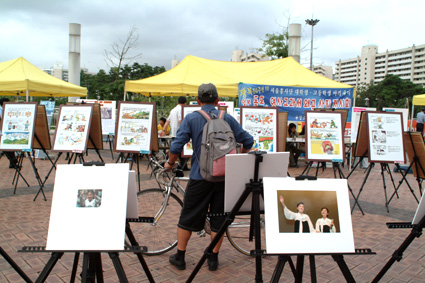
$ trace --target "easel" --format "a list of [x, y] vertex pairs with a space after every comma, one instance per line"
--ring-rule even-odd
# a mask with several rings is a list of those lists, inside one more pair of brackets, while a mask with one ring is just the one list
[[32, 283], [33, 282], [25, 273], [16, 263], [6, 252], [3, 248], [0, 247], [0, 254], [9, 264], [21, 277], [24, 281], [28, 283]]
[[419, 188], [420, 195], [422, 195], [422, 181], [425, 176], [425, 171], [421, 161], [425, 155], [425, 147], [423, 138], [421, 133], [415, 132], [405, 132], [404, 135], [405, 147], [409, 160], [411, 161], [409, 166], [403, 175], [403, 172], [398, 165], [398, 168], [402, 174], [402, 178], [394, 193], [393, 193], [388, 202], [389, 203], [397, 192], [404, 180], [408, 186], [410, 191], [419, 204], [419, 201], [410, 185], [406, 179], [408, 172], [412, 169], [416, 178]]
[[354, 253], [340, 253], [318, 254], [292, 254], [297, 256], [297, 262], [296, 269], [293, 265], [290, 255], [279, 255], [277, 264], [274, 271], [270, 282], [278, 283], [285, 265], [288, 260], [290, 265], [291, 270], [295, 277], [295, 282], [298, 283], [302, 282], [303, 274], [303, 270], [304, 260], [305, 256], [309, 256], [310, 265], [311, 283], [317, 283], [316, 268], [315, 259], [315, 255], [330, 255], [338, 265], [344, 277], [347, 282], [355, 282], [355, 281], [344, 259], [344, 255], [368, 255], [377, 254], [368, 249], [356, 249]]
[[136, 163], [137, 171], [137, 175], [138, 187], [139, 191], [141, 191], [140, 176], [140, 160], [141, 158], [139, 153], [126, 153], [126, 156], [124, 152], [120, 152], [115, 163], [118, 163], [121, 159], [121, 163], [127, 163], [130, 159], [130, 170], [132, 170], [134, 162]]
[[110, 151], [111, 152], [112, 160], [114, 160], [113, 147], [114, 149], [114, 134], [112, 133], [113, 134], [108, 134], [107, 137], [106, 141], [109, 145]]
[[146, 247], [138, 247], [134, 246], [130, 247], [127, 247], [123, 250], [113, 251], [51, 251], [45, 250], [45, 247], [24, 247], [17, 252], [51, 252], [51, 256], [50, 258], [34, 283], [45, 282], [50, 273], [56, 264], [65, 252], [71, 252], [75, 253], [72, 271], [71, 272], [71, 277], [69, 282], [73, 283], [75, 281], [80, 253], [83, 253], [82, 275], [81, 282], [103, 282], [103, 275], [101, 253], [108, 253], [108, 254], [112, 261], [120, 282], [128, 282], [127, 278], [119, 257], [119, 253], [128, 252], [134, 253], [138, 255], [140, 261], [149, 280], [149, 282], [155, 282], [141, 254], [146, 250]]
[[410, 233], [397, 250], [395, 250], [391, 257], [371, 283], [379, 282], [395, 261], [401, 261], [402, 257], [403, 257], [403, 253], [413, 241], [415, 238], [419, 238], [422, 234], [422, 230], [425, 225], [425, 215], [416, 226], [408, 222], [406, 223], [402, 222], [398, 223], [387, 223], [387, 227], [390, 229], [412, 228]]
[[255, 154], [255, 165], [254, 178], [250, 180], [250, 183], [247, 183], [244, 191], [232, 209], [230, 213], [225, 213], [226, 219], [208, 247], [205, 250], [203, 255], [188, 279], [186, 282], [192, 282], [198, 272], [209, 255], [212, 254], [214, 248], [226, 231], [228, 226], [234, 221], [235, 217], [244, 203], [248, 196], [252, 193], [252, 203], [250, 231], [249, 237], [251, 241], [255, 236], [255, 250], [251, 251], [251, 256], [255, 256], [256, 273], [255, 278], [255, 282], [263, 282], [262, 273], [262, 257], [264, 253], [261, 246], [261, 235], [260, 212], [260, 195], [263, 196], [263, 185], [262, 180], [259, 180], [259, 166], [263, 159], [262, 155], [266, 152], [251, 151], [249, 154]]

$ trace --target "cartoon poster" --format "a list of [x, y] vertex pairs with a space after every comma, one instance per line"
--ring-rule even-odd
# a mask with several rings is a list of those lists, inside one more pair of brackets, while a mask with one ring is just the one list
[[345, 158], [344, 149], [343, 129], [342, 124], [342, 116], [340, 112], [328, 112], [306, 111], [306, 151], [307, 159], [310, 160], [336, 162], [343, 162]]
[[251, 150], [256, 151], [277, 152], [277, 142], [278, 144], [277, 136], [278, 138], [277, 131], [278, 108], [259, 107], [241, 107], [240, 110], [241, 124], [243, 129], [245, 129], [248, 133], [254, 137], [254, 144]]
[[116, 137], [115, 150], [123, 152], [132, 152], [145, 153], [149, 154], [151, 151], [151, 139], [152, 131], [153, 115], [155, 112], [154, 104], [152, 103], [119, 102], [118, 109], [118, 122], [116, 128]]
[[376, 108], [354, 107], [352, 109], [351, 115], [352, 113], [351, 120], [351, 143], [356, 143], [358, 130], [361, 112], [364, 111], [376, 111]]
[[3, 106], [4, 109], [2, 117], [2, 121], [0, 149], [8, 151], [19, 151], [31, 149], [35, 125], [35, 120], [37, 105], [36, 103], [17, 103], [5, 102]]
[[114, 135], [115, 133], [116, 111], [116, 101], [108, 101], [89, 99], [77, 99], [77, 101], [75, 102], [82, 103], [96, 103], [100, 104], [100, 108], [102, 124], [102, 135]]
[[367, 112], [368, 129], [369, 137], [369, 154], [370, 162], [403, 163], [405, 162], [405, 155], [403, 135], [403, 119], [401, 113], [391, 112]]
[[58, 117], [54, 142], [53, 151], [66, 151], [81, 152], [86, 150], [90, 127], [92, 111], [92, 106], [88, 105], [61, 105]]
[[[191, 113], [192, 113], [201, 109], [201, 107], [197, 105], [184, 105], [182, 111], [182, 119]], [[185, 157], [192, 157], [193, 152], [192, 141], [191, 139], [188, 143], [184, 146], [182, 156]]]

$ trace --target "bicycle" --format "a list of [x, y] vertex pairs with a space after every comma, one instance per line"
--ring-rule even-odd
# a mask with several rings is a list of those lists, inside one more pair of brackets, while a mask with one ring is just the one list
[[[174, 248], [177, 244], [177, 237], [176, 228], [183, 203], [182, 199], [184, 198], [185, 190], [179, 181], [188, 181], [189, 177], [184, 177], [182, 171], [177, 169], [170, 171], [164, 170], [162, 164], [152, 159], [152, 161], [155, 178], [160, 188], [145, 189], [137, 193], [138, 205], [142, 215], [153, 218], [153, 223], [142, 223], [136, 227], [132, 226], [134, 237], [143, 239], [143, 245], [148, 248], [146, 255], [160, 255]], [[227, 229], [226, 234], [229, 241], [234, 248], [245, 255], [250, 255], [250, 251], [255, 249], [255, 241], [249, 241], [249, 236], [251, 216], [243, 213], [241, 215], [237, 215], [232, 223]], [[204, 230], [197, 233], [201, 237], [210, 234], [209, 221], [207, 218], [205, 225]], [[264, 215], [262, 215], [261, 227], [262, 233], [262, 246], [264, 247], [265, 240], [264, 231]]]

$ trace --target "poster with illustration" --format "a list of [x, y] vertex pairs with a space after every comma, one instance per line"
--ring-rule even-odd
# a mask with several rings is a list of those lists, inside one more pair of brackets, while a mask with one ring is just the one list
[[240, 113], [241, 125], [248, 133], [254, 137], [254, 144], [251, 151], [256, 151], [277, 152], [278, 136], [278, 126], [278, 107], [240, 107]]
[[[188, 115], [196, 111], [201, 110], [201, 107], [197, 105], [183, 105], [182, 112], [182, 120]], [[192, 141], [191, 139], [189, 142], [189, 143], [186, 144], [183, 149], [182, 156], [185, 157], [192, 157], [193, 152]]]
[[154, 121], [155, 105], [154, 103], [144, 102], [119, 102], [118, 107], [118, 121], [116, 125], [116, 134], [115, 151], [120, 152], [130, 152], [150, 154], [152, 143], [151, 144], [153, 121]]
[[115, 133], [116, 111], [116, 101], [107, 101], [91, 99], [77, 99], [77, 101], [75, 102], [82, 103], [96, 103], [100, 105], [100, 109], [102, 125], [102, 135], [114, 135]]
[[92, 105], [61, 105], [58, 117], [54, 140], [53, 151], [70, 152], [82, 152], [86, 150], [88, 141], [91, 121], [92, 109]]
[[[354, 240], [350, 209], [350, 202], [348, 194], [348, 185], [346, 179], [297, 180], [293, 178], [263, 177], [264, 195], [266, 242], [266, 250], [268, 254], [279, 254], [283, 253], [292, 254], [342, 253], [354, 253]], [[281, 243], [292, 243], [285, 245]]]
[[344, 162], [345, 159], [344, 140], [342, 122], [342, 113], [335, 111], [322, 112], [312, 111], [305, 111], [306, 121], [306, 156], [308, 160], [313, 161]]
[[63, 164], [57, 165], [48, 232], [46, 250], [79, 250], [83, 251], [104, 250], [124, 250], [129, 177], [129, 163], [113, 163], [102, 166], [84, 166], [80, 164]]
[[369, 156], [370, 162], [399, 163], [405, 163], [405, 155], [403, 133], [403, 120], [402, 113], [398, 112], [366, 112], [369, 138]]
[[351, 141], [352, 143], [356, 143], [359, 124], [361, 112], [366, 111], [376, 111], [376, 108], [368, 107], [370, 108], [362, 107], [354, 107], [352, 108], [351, 117]]
[[3, 107], [1, 130], [0, 150], [9, 151], [17, 151], [28, 150], [32, 148], [33, 137], [34, 135], [37, 104], [36, 102], [30, 103], [22, 103], [4, 102]]

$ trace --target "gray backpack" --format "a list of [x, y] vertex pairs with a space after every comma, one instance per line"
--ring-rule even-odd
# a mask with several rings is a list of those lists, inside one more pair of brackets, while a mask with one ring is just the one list
[[212, 116], [202, 110], [197, 111], [208, 121], [203, 128], [203, 132], [201, 144], [201, 153], [200, 160], [196, 155], [200, 168], [200, 173], [204, 180], [212, 182], [220, 182], [224, 181], [225, 169], [225, 154], [232, 154], [236, 153], [236, 143], [234, 134], [228, 123], [224, 119], [225, 111], [219, 111], [218, 116], [211, 114]]

